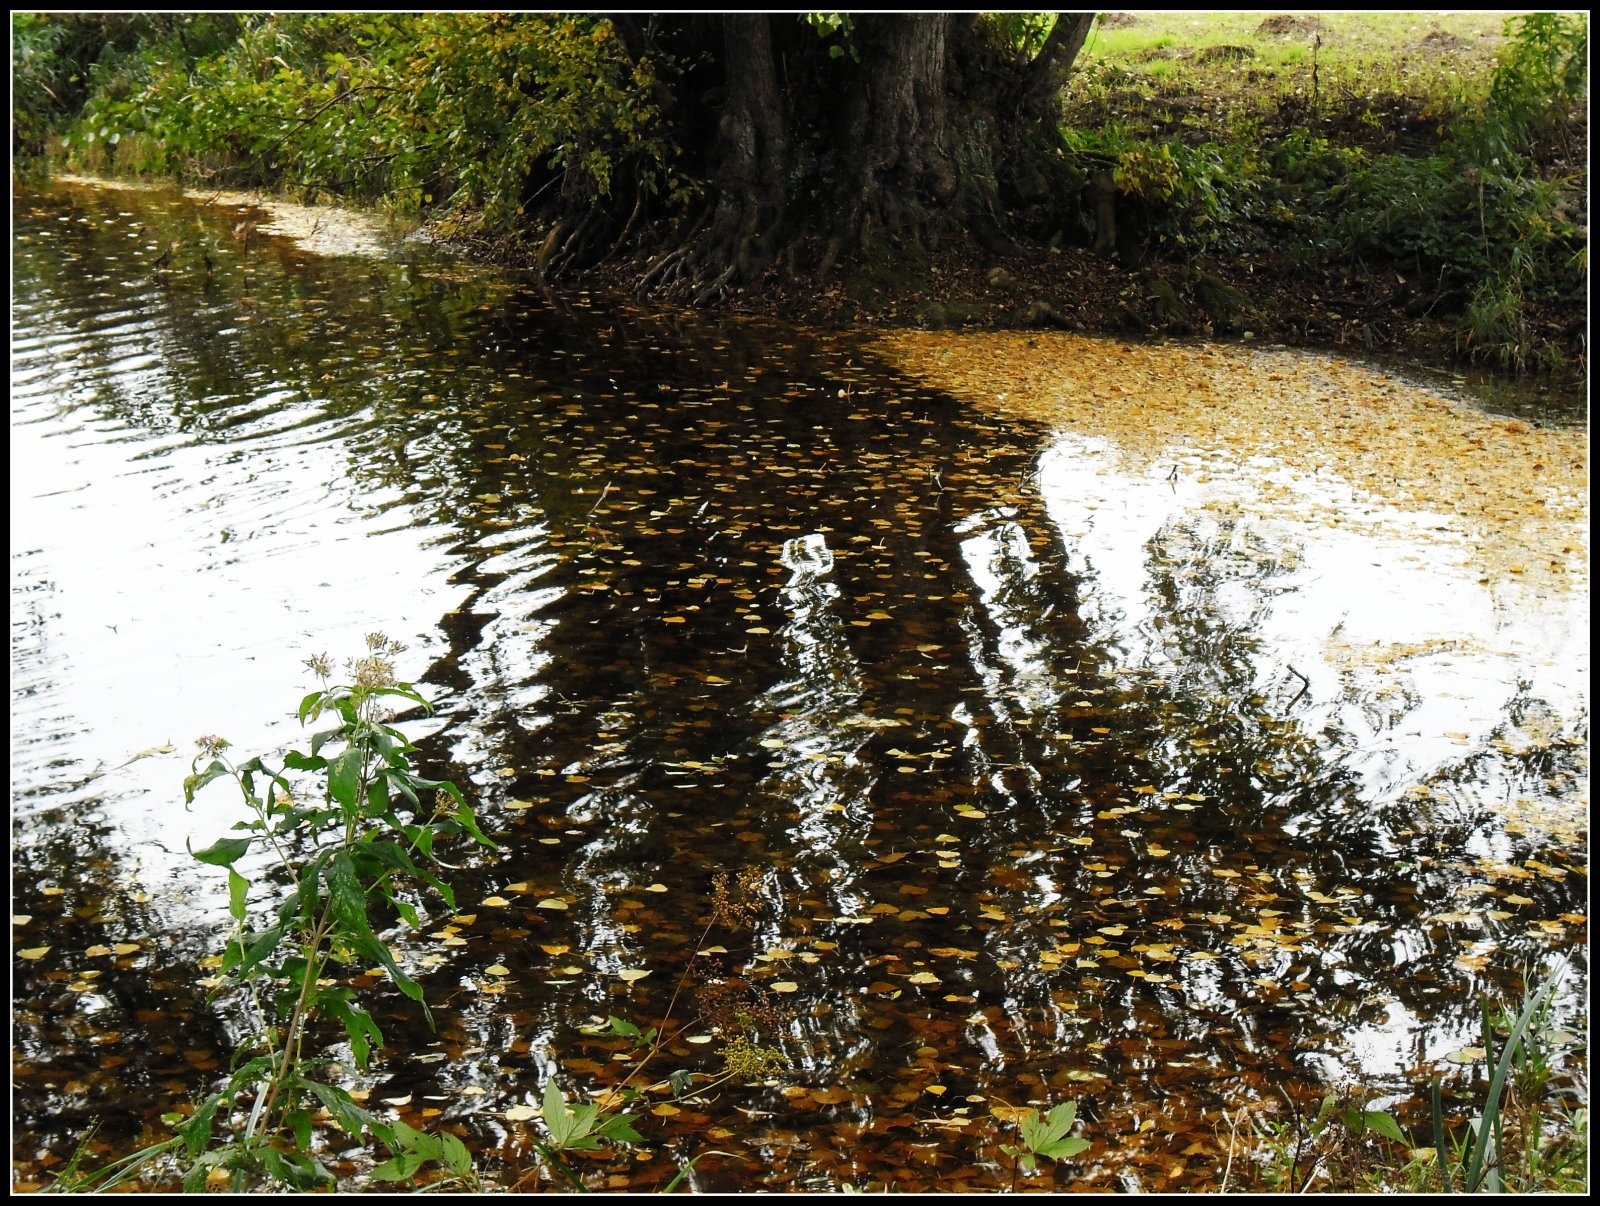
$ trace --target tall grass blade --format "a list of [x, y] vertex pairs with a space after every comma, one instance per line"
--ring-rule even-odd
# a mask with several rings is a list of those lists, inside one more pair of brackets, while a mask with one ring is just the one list
[[[1491, 1147], [1491, 1137], [1498, 1129], [1502, 1103], [1501, 1095], [1514, 1058], [1531, 1022], [1553, 994], [1565, 967], [1558, 967], [1543, 984], [1534, 990], [1518, 1015], [1494, 1069], [1468, 1165], [1464, 1177], [1466, 1192], [1476, 1192], [1484, 1178]], [[1498, 1184], [1497, 1172], [1493, 1181]]]
[[1448, 1194], [1453, 1193], [1452, 1183], [1449, 1170], [1450, 1158], [1446, 1147], [1443, 1124], [1441, 1085], [1439, 1078], [1435, 1076], [1432, 1081], [1431, 1094], [1431, 1113], [1434, 1144], [1444, 1192]]

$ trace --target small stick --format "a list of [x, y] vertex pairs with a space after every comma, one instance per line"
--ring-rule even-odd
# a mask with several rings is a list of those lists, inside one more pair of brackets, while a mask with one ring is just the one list
[[1288, 666], [1289, 671], [1303, 683], [1302, 688], [1284, 709], [1286, 711], [1293, 707], [1307, 692], [1311, 684], [1308, 678], [1291, 665]]

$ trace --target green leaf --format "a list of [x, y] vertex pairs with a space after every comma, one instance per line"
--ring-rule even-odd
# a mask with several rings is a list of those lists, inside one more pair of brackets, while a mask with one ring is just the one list
[[449, 1172], [457, 1176], [467, 1176], [472, 1172], [473, 1166], [472, 1157], [465, 1145], [457, 1136], [448, 1132], [442, 1132], [439, 1137], [443, 1148], [441, 1161]]
[[1076, 1119], [1076, 1103], [1068, 1101], [1055, 1107], [1042, 1119], [1032, 1109], [1019, 1121], [1019, 1130], [1025, 1146], [1033, 1154], [1054, 1160], [1067, 1159], [1080, 1153], [1091, 1146], [1087, 1140], [1067, 1136]]
[[451, 819], [465, 830], [477, 841], [481, 844], [495, 849], [499, 848], [497, 843], [483, 834], [477, 824], [474, 811], [463, 802], [451, 815]]
[[382, 964], [403, 993], [415, 1001], [422, 1002], [422, 988], [400, 968], [389, 949], [372, 934], [368, 917], [365, 891], [348, 854], [338, 850], [327, 862], [325, 877], [329, 890], [332, 917], [344, 936], [356, 950]]
[[230, 899], [230, 914], [238, 921], [244, 921], [246, 916], [249, 881], [230, 866], [228, 870], [229, 895]]
[[312, 1004], [342, 1024], [351, 1043], [352, 1053], [358, 1068], [364, 1071], [368, 1068], [372, 1047], [382, 1047], [383, 1037], [370, 1013], [350, 1004], [353, 993], [345, 988], [322, 989], [312, 1000]]
[[1019, 1128], [1024, 1142], [1030, 1150], [1037, 1151], [1043, 1146], [1057, 1141], [1069, 1131], [1075, 1120], [1076, 1106], [1074, 1102], [1066, 1102], [1054, 1108], [1041, 1120], [1037, 1112], [1031, 1111], [1020, 1121]]
[[367, 793], [367, 804], [363, 814], [368, 817], [381, 817], [390, 810], [389, 795], [389, 778], [387, 774], [380, 774], [369, 785]]
[[224, 1166], [237, 1155], [237, 1149], [225, 1148], [206, 1152], [197, 1158], [182, 1180], [182, 1188], [185, 1193], [200, 1193], [204, 1191], [209, 1173], [213, 1167]]
[[341, 739], [347, 735], [347, 730], [343, 727], [320, 732], [312, 735], [311, 742], [312, 755], [317, 755], [323, 746], [331, 741]]
[[402, 1121], [398, 1121], [394, 1124], [395, 1142], [403, 1152], [414, 1155], [425, 1161], [439, 1159], [442, 1154], [442, 1145], [436, 1137], [413, 1127]]
[[246, 976], [274, 952], [282, 939], [284, 931], [282, 925], [276, 925], [254, 933], [248, 932], [235, 941], [230, 941], [224, 949], [221, 969], [224, 973], [237, 972], [240, 977]]
[[401, 794], [414, 810], [420, 811], [421, 807], [419, 799], [412, 783], [412, 777], [404, 771], [395, 771], [391, 776], [391, 786]]
[[240, 857], [247, 852], [251, 843], [252, 838], [222, 838], [210, 846], [198, 852], [190, 848], [191, 856], [201, 862], [218, 866], [229, 866]]
[[205, 770], [186, 777], [183, 784], [186, 806], [192, 803], [195, 793], [202, 787], [214, 780], [232, 773], [228, 767], [219, 760], [214, 760]]
[[263, 1168], [268, 1175], [282, 1184], [298, 1190], [307, 1190], [332, 1183], [334, 1179], [329, 1171], [308, 1155], [299, 1153], [285, 1153], [271, 1147], [263, 1147], [261, 1157]]
[[351, 746], [335, 758], [329, 768], [328, 785], [329, 794], [348, 812], [355, 808], [359, 791], [363, 759], [362, 750]]
[[556, 1146], [563, 1147], [570, 1132], [570, 1115], [567, 1109], [565, 1099], [553, 1078], [547, 1084], [541, 1105], [541, 1114]]
[[358, 1137], [365, 1133], [369, 1133], [388, 1146], [393, 1146], [393, 1128], [356, 1104], [343, 1088], [308, 1080], [303, 1083], [305, 1088], [319, 1098], [337, 1126], [348, 1134]]
[[188, 1157], [193, 1159], [210, 1144], [212, 1123], [222, 1098], [222, 1093], [209, 1095], [196, 1108], [192, 1116], [184, 1123], [174, 1128], [174, 1132], [183, 1140]]
[[1071, 1158], [1088, 1149], [1092, 1145], [1089, 1141], [1076, 1137], [1066, 1137], [1037, 1149], [1037, 1154], [1053, 1160], [1062, 1160]]
[[312, 1131], [311, 1117], [304, 1109], [298, 1109], [286, 1114], [285, 1123], [295, 1135], [297, 1149], [304, 1151], [309, 1149]]
[[412, 1153], [404, 1153], [395, 1156], [374, 1168], [369, 1175], [374, 1181], [391, 1181], [410, 1180], [425, 1161], [422, 1156]]
[[421, 920], [414, 906], [402, 898], [397, 896], [385, 886], [384, 894], [401, 918], [413, 930], [420, 928]]
[[425, 857], [432, 858], [432, 847], [434, 835], [430, 827], [424, 826], [401, 824], [400, 829]]
[[1407, 1140], [1397, 1121], [1387, 1111], [1368, 1111], [1363, 1112], [1363, 1120], [1365, 1127], [1374, 1131], [1383, 1137], [1397, 1143], [1406, 1144]]
[[387, 870], [398, 870], [410, 873], [418, 870], [409, 855], [400, 844], [390, 839], [375, 839], [364, 841], [351, 850], [351, 855], [361, 873], [375, 876]]
[[641, 1143], [643, 1139], [633, 1126], [634, 1115], [627, 1113], [620, 1113], [605, 1120], [595, 1130], [595, 1134], [605, 1139], [613, 1141]]
[[455, 896], [452, 887], [423, 868], [417, 868], [415, 872], [416, 876], [434, 888], [440, 895], [450, 909], [454, 910], [456, 906]]
[[410, 700], [418, 705], [427, 713], [431, 715], [433, 708], [432, 703], [418, 692], [412, 684], [406, 683], [398, 683], [391, 687], [382, 688], [372, 693], [376, 696], [396, 696]]
[[599, 1108], [589, 1102], [570, 1107], [553, 1079], [546, 1086], [541, 1111], [556, 1150], [593, 1150], [600, 1146], [590, 1134]]
[[284, 766], [289, 769], [312, 772], [320, 771], [328, 765], [327, 760], [320, 757], [307, 755], [299, 751], [291, 751], [284, 756]]

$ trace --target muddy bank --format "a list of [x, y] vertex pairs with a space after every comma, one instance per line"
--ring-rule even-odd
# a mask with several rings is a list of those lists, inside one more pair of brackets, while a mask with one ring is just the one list
[[[1081, 248], [1036, 248], [1014, 256], [996, 256], [977, 247], [948, 245], [913, 264], [889, 262], [841, 267], [826, 281], [771, 272], [757, 285], [730, 293], [712, 309], [840, 329], [1009, 330], [1061, 331], [1142, 339], [1205, 338], [1388, 358], [1441, 372], [1465, 372], [1492, 380], [1493, 374], [1474, 368], [1445, 312], [1449, 301], [1389, 269], [1305, 271], [1288, 267], [1287, 257], [1236, 261], [1205, 257], [1183, 262], [1153, 260], [1135, 271]], [[1566, 348], [1568, 367], [1557, 375], [1519, 378], [1528, 414], [1582, 416], [1587, 379], [1586, 315], [1545, 312], [1532, 318]], [[510, 238], [465, 238], [433, 232], [431, 240], [461, 256], [532, 270], [537, 262], [537, 242]], [[603, 264], [574, 283], [632, 294], [653, 260]]]

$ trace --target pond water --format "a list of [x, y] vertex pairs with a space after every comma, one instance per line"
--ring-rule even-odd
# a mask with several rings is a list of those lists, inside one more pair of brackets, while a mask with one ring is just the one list
[[[187, 856], [238, 818], [221, 784], [182, 807], [194, 737], [217, 732], [245, 753], [286, 748], [313, 653], [353, 656], [375, 629], [410, 645], [397, 670], [440, 704], [433, 718], [405, 720], [435, 770], [463, 784], [499, 852], [452, 851], [459, 911], [384, 935], [427, 992], [438, 1030], [383, 982], [362, 976], [389, 1044], [370, 1075], [350, 1082], [414, 1125], [455, 1130], [507, 1184], [534, 1163], [526, 1122], [510, 1121], [554, 1073], [574, 1095], [618, 1083], [629, 1071], [616, 1042], [583, 1032], [607, 1016], [684, 1028], [649, 1075], [714, 1071], [741, 1024], [786, 1058], [783, 1072], [642, 1114], [646, 1145], [584, 1164], [594, 1187], [658, 1189], [693, 1155], [698, 1189], [992, 1190], [1011, 1183], [994, 1108], [1075, 1100], [1090, 1152], [1035, 1184], [1155, 1190], [1217, 1188], [1239, 1106], [1282, 1118], [1344, 1084], [1406, 1112], [1436, 1070], [1468, 1111], [1481, 995], [1516, 995], [1525, 971], [1568, 962], [1557, 1018], [1576, 1024], [1586, 995], [1587, 586], [1581, 554], [1560, 588], [1515, 597], [1429, 545], [1432, 523], [1412, 516], [1274, 527], [1245, 507], [1201, 506], [1191, 475], [1131, 474], [1102, 439], [983, 409], [924, 387], [847, 337], [651, 310], [395, 250], [380, 259], [315, 255], [261, 230], [249, 210], [168, 194], [60, 185], [14, 193], [12, 504], [14, 1185], [42, 1186], [95, 1118], [102, 1157], [164, 1134], [159, 1115], [214, 1084], [240, 1035], [235, 1001], [208, 998], [202, 978], [228, 924], [222, 876]], [[719, 875], [751, 905], [749, 924], [705, 932]], [[1556, 1074], [1576, 1095], [1584, 1069], [1574, 1056]]]

